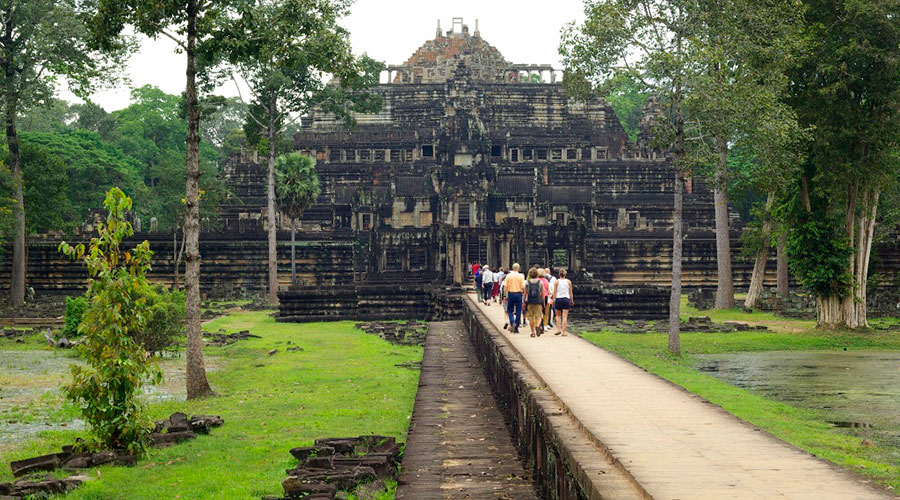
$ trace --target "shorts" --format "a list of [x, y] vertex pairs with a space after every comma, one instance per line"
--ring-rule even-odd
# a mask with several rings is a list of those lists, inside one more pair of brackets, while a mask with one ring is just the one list
[[569, 310], [571, 307], [571, 300], [568, 298], [557, 298], [554, 305], [557, 310]]
[[541, 323], [543, 308], [541, 304], [527, 304], [526, 317], [530, 325], [538, 326]]

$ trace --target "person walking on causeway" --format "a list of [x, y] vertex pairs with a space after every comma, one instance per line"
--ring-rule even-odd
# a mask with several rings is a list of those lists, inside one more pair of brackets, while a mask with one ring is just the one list
[[525, 302], [527, 305], [526, 315], [531, 332], [531, 337], [540, 336], [543, 332], [544, 327], [541, 325], [544, 305], [546, 301], [546, 292], [542, 280], [538, 277], [539, 273], [537, 269], [532, 268], [529, 272], [527, 286], [525, 290]]
[[570, 280], [566, 278], [567, 272], [564, 268], [559, 271], [559, 278], [555, 281], [552, 293], [553, 301], [558, 314], [557, 322], [559, 330], [555, 335], [567, 336], [568, 316], [570, 308], [574, 305], [574, 300], [573, 287]]
[[482, 269], [483, 295], [483, 300], [485, 305], [490, 305], [493, 289], [493, 274], [491, 270], [488, 265], [484, 265]]
[[477, 263], [474, 267], [474, 284], [477, 296], [478, 302], [482, 302], [483, 298], [483, 280], [482, 282], [483, 275], [483, 271], [479, 267]]
[[522, 320], [523, 295], [525, 283], [524, 277], [519, 271], [520, 267], [518, 263], [514, 263], [512, 270], [506, 277], [503, 285], [507, 292], [507, 310], [509, 322], [503, 328], [509, 327], [511, 332], [515, 334], [519, 333], [518, 330]]

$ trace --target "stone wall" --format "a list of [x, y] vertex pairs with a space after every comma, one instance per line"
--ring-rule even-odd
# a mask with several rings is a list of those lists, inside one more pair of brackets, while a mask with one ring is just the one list
[[293, 286], [279, 294], [280, 303], [277, 321], [288, 322], [362, 320], [413, 319], [417, 320], [440, 321], [458, 317], [461, 311], [462, 291], [455, 287], [448, 287], [429, 282], [426, 276], [410, 275], [401, 280], [387, 278], [377, 282], [344, 286], [322, 287]]
[[545, 385], [529, 368], [491, 323], [485, 318], [471, 301], [464, 301], [463, 317], [465, 325], [500, 409], [504, 414], [514, 441], [542, 497], [551, 500], [600, 500], [606, 498], [649, 498], [649, 495], [638, 495], [642, 490], [620, 464], [594, 446], [589, 435], [564, 411], [560, 411], [560, 404], [549, 390], [541, 390]]

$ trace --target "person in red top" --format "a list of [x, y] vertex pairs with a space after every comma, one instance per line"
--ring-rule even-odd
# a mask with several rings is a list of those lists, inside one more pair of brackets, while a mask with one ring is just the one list
[[481, 267], [480, 261], [476, 261], [476, 262], [472, 267], [473, 276], [476, 275]]

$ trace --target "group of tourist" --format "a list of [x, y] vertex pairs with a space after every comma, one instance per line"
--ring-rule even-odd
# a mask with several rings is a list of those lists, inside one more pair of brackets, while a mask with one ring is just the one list
[[492, 269], [487, 265], [477, 262], [471, 265], [478, 302], [486, 306], [493, 304], [506, 305], [508, 321], [503, 327], [516, 335], [523, 324], [523, 308], [524, 310], [524, 324], [528, 325], [532, 337], [538, 337], [556, 325], [556, 335], [567, 336], [568, 313], [574, 303], [573, 286], [564, 268], [558, 271], [558, 278], [554, 276], [550, 268], [541, 268], [536, 265], [527, 271], [527, 277], [520, 273], [520, 264], [513, 264], [511, 271], [505, 268]]

